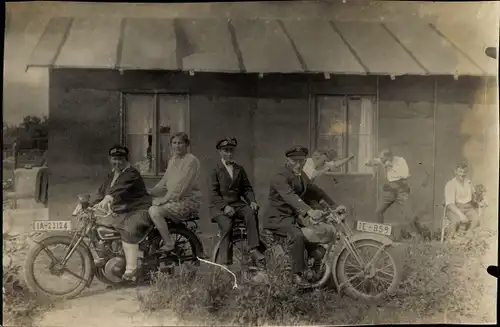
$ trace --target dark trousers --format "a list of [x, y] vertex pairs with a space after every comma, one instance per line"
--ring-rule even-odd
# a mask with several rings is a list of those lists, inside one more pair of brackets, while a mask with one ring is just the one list
[[395, 203], [399, 205], [401, 210], [401, 214], [405, 221], [406, 226], [409, 230], [410, 233], [421, 234], [421, 227], [418, 221], [418, 218], [413, 208], [411, 199], [409, 198], [410, 194], [410, 189], [406, 181], [398, 181], [389, 183], [383, 186], [382, 200], [376, 210], [377, 219], [379, 223], [384, 223], [384, 215], [388, 208], [395, 204]]
[[235, 207], [235, 213], [232, 218], [222, 214], [214, 218], [215, 221], [218, 225], [221, 231], [221, 240], [219, 248], [218, 261], [223, 264], [231, 264], [232, 262], [233, 251], [232, 240], [232, 231], [233, 221], [236, 219], [240, 219], [244, 221], [247, 229], [247, 242], [249, 249], [253, 249], [259, 247], [260, 243], [258, 224], [257, 217], [254, 211], [247, 205], [244, 205]]
[[305, 237], [299, 226], [289, 224], [270, 229], [271, 232], [280, 237], [284, 237], [288, 238], [289, 243], [287, 244], [291, 259], [292, 263], [292, 274], [300, 273], [304, 271], [306, 267], [305, 257], [304, 254], [304, 250], [307, 250], [308, 256], [314, 257], [318, 249], [321, 245], [313, 243], [307, 242]]

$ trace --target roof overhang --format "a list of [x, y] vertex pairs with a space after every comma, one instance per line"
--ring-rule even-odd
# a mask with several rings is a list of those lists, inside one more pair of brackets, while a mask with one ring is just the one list
[[34, 50], [26, 67], [114, 69], [121, 70], [159, 70], [196, 72], [255, 73], [313, 73], [399, 76], [406, 75], [497, 76], [497, 61], [485, 55], [484, 48], [498, 42], [498, 33], [488, 39], [467, 25], [435, 25], [424, 22], [416, 24], [389, 22], [343, 22], [323, 20], [237, 19], [160, 19], [156, 18], [90, 19], [60, 17], [51, 19]]

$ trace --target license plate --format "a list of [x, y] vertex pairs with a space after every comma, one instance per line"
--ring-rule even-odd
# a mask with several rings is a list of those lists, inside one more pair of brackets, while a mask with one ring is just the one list
[[360, 231], [385, 235], [391, 235], [392, 230], [392, 226], [383, 224], [373, 223], [369, 222], [357, 221], [357, 230]]
[[71, 230], [71, 221], [56, 221], [40, 220], [36, 220], [38, 221], [33, 221], [33, 231], [67, 231]]

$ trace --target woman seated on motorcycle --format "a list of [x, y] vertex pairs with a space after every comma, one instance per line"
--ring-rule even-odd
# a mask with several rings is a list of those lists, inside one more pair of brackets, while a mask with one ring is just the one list
[[190, 141], [186, 133], [180, 132], [171, 137], [170, 142], [172, 157], [169, 161], [163, 177], [160, 181], [154, 188], [150, 190], [150, 194], [154, 196], [153, 204], [149, 209], [150, 216], [161, 236], [164, 244], [159, 251], [168, 251], [174, 248], [174, 240], [171, 239], [166, 219], [173, 221], [182, 221], [198, 213], [201, 202], [201, 191], [198, 182], [200, 171], [200, 162], [194, 155], [188, 152]]
[[148, 209], [151, 205], [152, 199], [148, 193], [144, 182], [139, 172], [131, 166], [128, 160], [128, 148], [118, 145], [113, 147], [109, 151], [109, 158], [113, 171], [109, 173], [98, 191], [97, 199], [94, 202], [95, 206], [105, 211], [110, 210], [117, 215], [108, 218], [111, 219], [110, 224], [118, 230], [121, 234], [124, 252], [126, 260], [126, 270], [123, 276], [124, 280], [135, 280], [137, 268], [138, 244], [144, 236], [151, 224], [148, 215]]

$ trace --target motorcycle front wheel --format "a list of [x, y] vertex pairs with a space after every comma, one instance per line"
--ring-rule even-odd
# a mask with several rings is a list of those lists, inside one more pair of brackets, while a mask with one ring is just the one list
[[[376, 301], [383, 300], [386, 296], [395, 292], [400, 284], [402, 276], [402, 270], [395, 257], [393, 248], [389, 247], [382, 250], [377, 260], [373, 263], [372, 268], [358, 277], [354, 277], [367, 269], [359, 264], [349, 249], [343, 249], [339, 256], [335, 270], [339, 284], [343, 286], [341, 290], [345, 292], [348, 296], [354, 299], [369, 301]], [[355, 242], [353, 246], [364, 260], [365, 264], [371, 261], [375, 255], [383, 245], [379, 242], [366, 239]]]
[[48, 298], [56, 300], [73, 298], [79, 295], [89, 283], [93, 276], [93, 272], [92, 258], [86, 248], [81, 244], [77, 247], [64, 266], [60, 265], [70, 246], [73, 246], [71, 236], [53, 236], [45, 239], [35, 244], [29, 251], [26, 258], [24, 270], [26, 283], [28, 287], [36, 296]]

